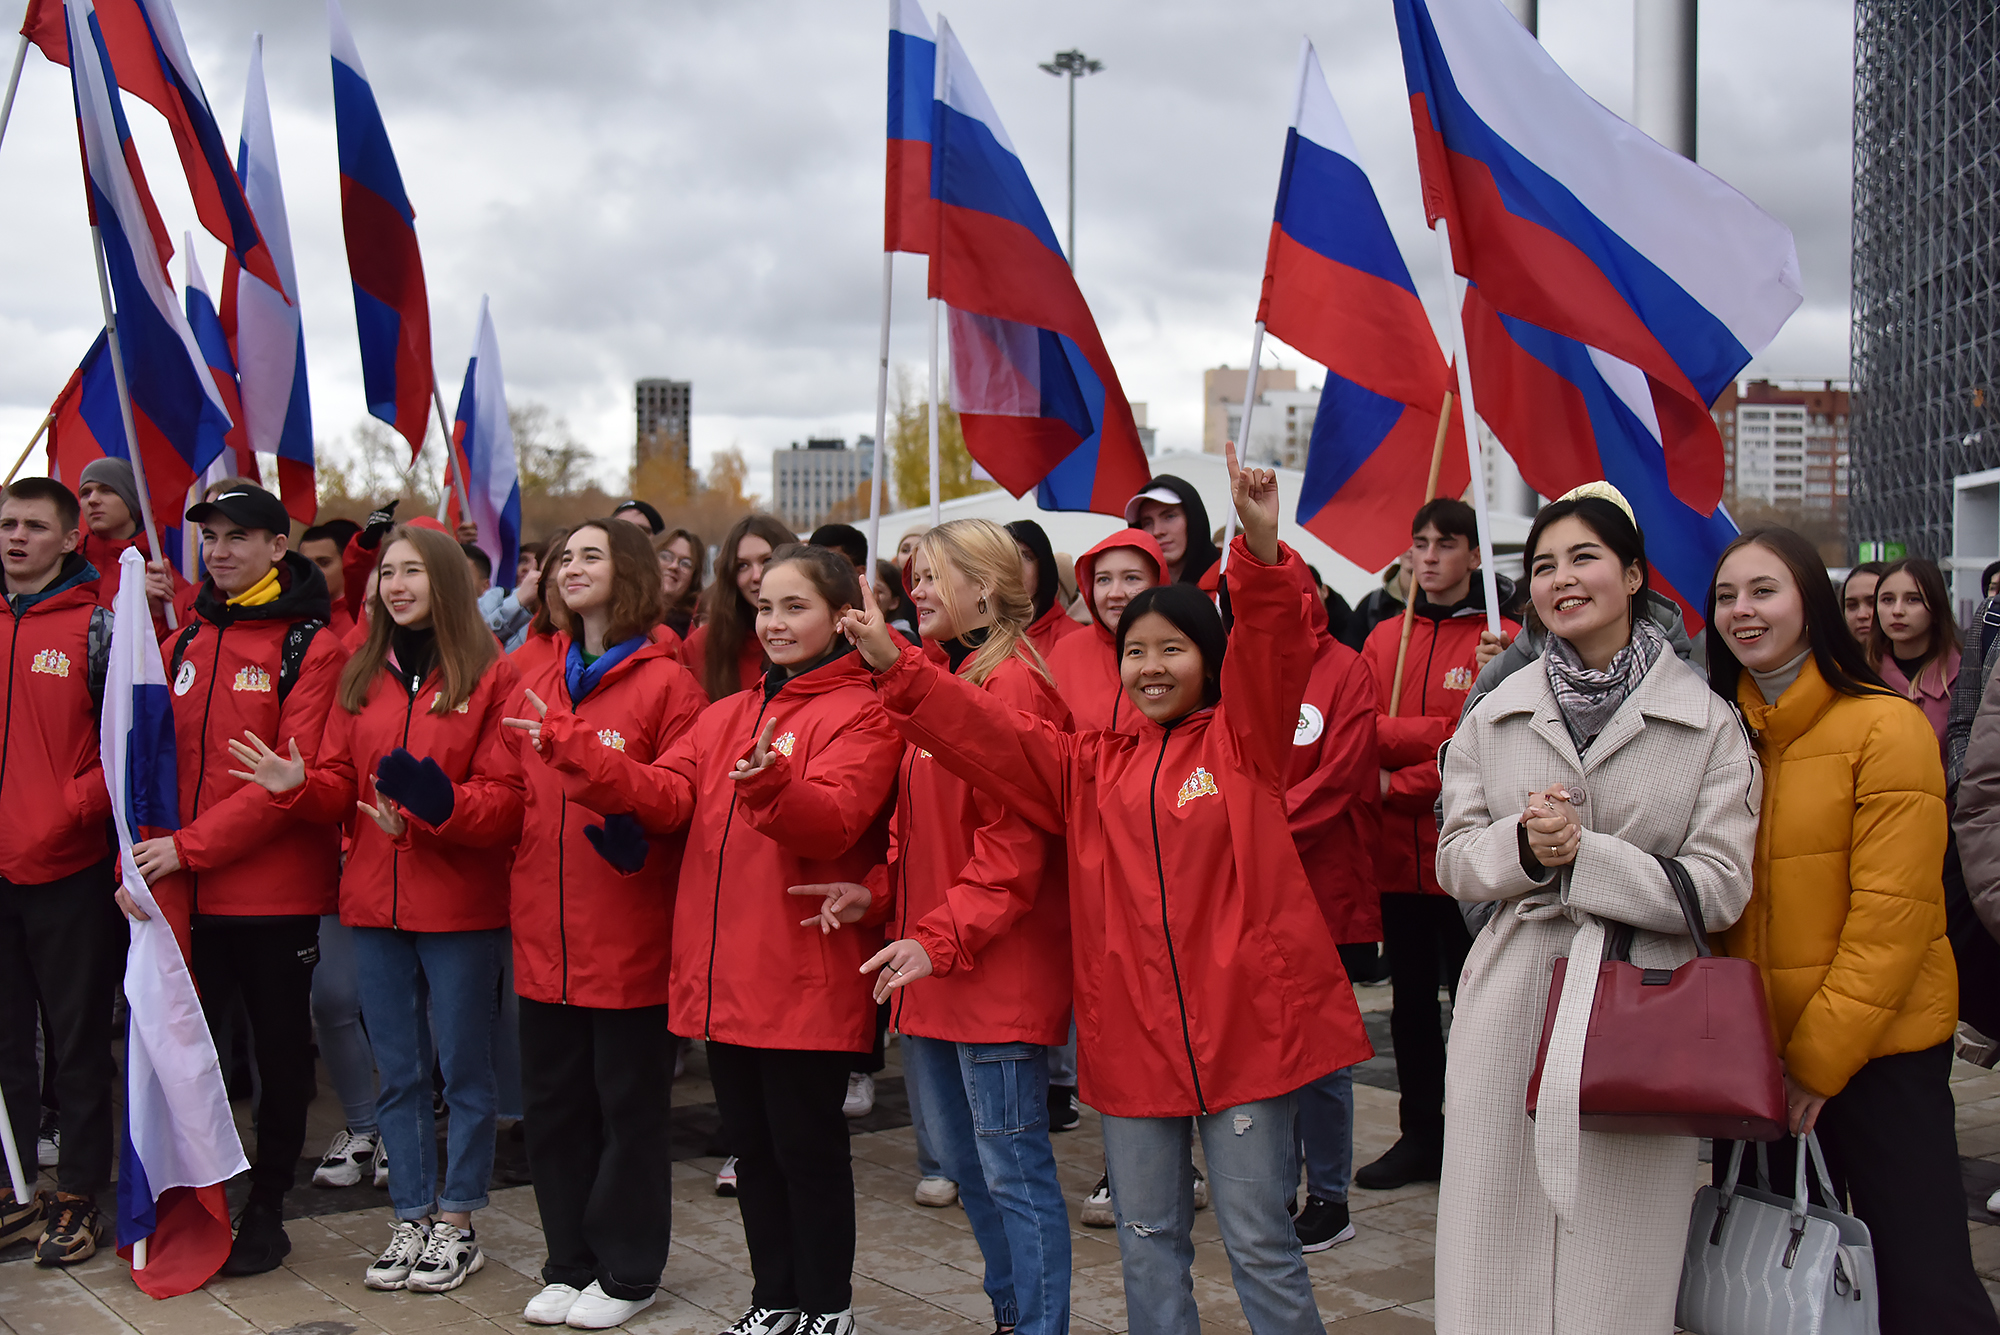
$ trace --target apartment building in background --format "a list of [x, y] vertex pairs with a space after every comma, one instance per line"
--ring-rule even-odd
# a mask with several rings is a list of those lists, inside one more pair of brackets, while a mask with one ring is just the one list
[[691, 382], [657, 378], [638, 380], [635, 384], [635, 467], [643, 467], [652, 456], [664, 450], [674, 450], [684, 471], [690, 466]]
[[1727, 505], [1750, 502], [1800, 510], [1806, 516], [1844, 522], [1849, 494], [1849, 432], [1850, 390], [1846, 381], [1790, 381], [1748, 380], [1727, 386], [1711, 410], [1723, 439], [1725, 464], [1724, 499]]
[[773, 451], [774, 513], [793, 530], [805, 535], [820, 525], [833, 507], [848, 499], [873, 479], [873, 436], [862, 435], [851, 450], [842, 438], [815, 438], [793, 443], [790, 449]]
[[1204, 371], [1204, 413], [1203, 452], [1220, 454], [1225, 440], [1238, 440], [1247, 461], [1303, 469], [1320, 398], [1319, 387], [1298, 388], [1296, 369], [1264, 368], [1259, 375], [1257, 409], [1252, 415], [1249, 441], [1241, 440], [1243, 408], [1248, 376], [1247, 368], [1219, 367]]

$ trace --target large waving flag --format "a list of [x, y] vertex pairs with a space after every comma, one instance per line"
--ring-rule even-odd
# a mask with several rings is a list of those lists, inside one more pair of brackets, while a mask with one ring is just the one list
[[283, 286], [274, 287], [230, 261], [225, 267], [220, 315], [236, 360], [243, 407], [242, 417], [251, 451], [276, 455], [278, 480], [287, 511], [302, 524], [311, 524], [317, 515], [315, 460], [297, 281], [262, 62], [262, 36], [254, 37], [244, 107], [237, 169]]
[[[72, 78], [92, 224], [98, 229], [117, 320], [117, 344], [128, 388], [138, 450], [154, 515], [169, 521], [180, 512], [180, 500], [207, 458], [199, 456], [205, 442], [225, 435], [232, 423], [165, 270], [158, 248], [147, 237], [148, 221], [121, 145], [127, 140], [118, 91], [90, 0], [70, 0]], [[100, 436], [99, 443], [109, 452], [113, 442]]]
[[414, 455], [421, 450], [434, 390], [427, 293], [414, 218], [375, 97], [338, 1], [328, 0], [333, 79], [344, 232], [354, 298], [368, 411], [406, 437]]
[[885, 250], [928, 254], [936, 238], [936, 205], [931, 196], [932, 120], [937, 40], [918, 0], [891, 0], [888, 60], [888, 140], [885, 211]]
[[145, 596], [143, 560], [133, 548], [122, 553], [101, 728], [101, 753], [118, 838], [122, 887], [150, 920], [132, 923], [124, 986], [129, 1005], [125, 1134], [118, 1181], [117, 1240], [121, 1255], [132, 1257], [134, 1243], [146, 1242], [143, 1268], [134, 1261], [133, 1280], [156, 1299], [192, 1292], [214, 1275], [229, 1254], [232, 1238], [223, 1183], [249, 1168], [229, 1109], [224, 1080], [187, 961], [172, 924], [133, 862], [133, 841], [167, 833], [178, 826], [174, 725], [168, 684]]
[[[1328, 368], [1297, 509], [1299, 523], [1359, 566], [1378, 569], [1408, 547], [1407, 519], [1422, 503], [1441, 408], [1456, 384], [1310, 41], [1302, 45], [1298, 88], [1273, 220], [1258, 319], [1275, 335]], [[1440, 473], [1439, 494], [1457, 496], [1470, 481], [1461, 417], [1454, 413]]]
[[[227, 156], [227, 148], [190, 59], [171, 0], [98, 0], [95, 9], [116, 82], [126, 91], [153, 106], [166, 118], [179, 154], [199, 220], [248, 270], [276, 282], [276, 268]], [[33, 0], [22, 31], [52, 62], [69, 64], [70, 49], [61, 0]]]
[[[468, 365], [454, 424], [452, 466], [462, 468], [469, 518], [478, 524], [479, 544], [491, 560], [497, 581], [511, 580], [518, 560], [521, 525], [521, 498], [515, 447], [509, 420], [497, 338], [486, 298], [482, 297], [473, 353]], [[455, 493], [450, 505], [458, 506]]]
[[52, 422], [48, 434], [47, 473], [75, 491], [83, 468], [96, 459], [107, 455], [129, 458], [115, 378], [111, 367], [106, 334], [101, 331], [51, 407]]
[[192, 461], [198, 470], [206, 470], [219, 463], [226, 470], [221, 476], [238, 476], [257, 480], [256, 462], [245, 432], [236, 365], [224, 329], [198, 264], [189, 238], [185, 259], [186, 267], [185, 301], [188, 321], [231, 423], [225, 432], [217, 432], [214, 424], [207, 424]]
[[1018, 497], [1035, 487], [1041, 508], [1122, 514], [1125, 502], [1144, 487], [1151, 474], [1133, 417], [1095, 323], [1012, 143], [950, 26], [940, 21], [939, 57], [943, 62], [942, 95], [933, 106], [931, 194], [937, 205], [937, 234], [929, 268], [930, 294], [950, 306], [951, 390], [969, 451], [994, 479]]
[[1492, 308], [1629, 362], [1647, 378], [1672, 489], [1703, 514], [1715, 508], [1723, 484], [1723, 446], [1708, 407], [1742, 367], [1768, 344], [1803, 298], [1795, 247], [1789, 230], [1727, 184], [1614, 116], [1575, 85], [1498, 0], [1394, 0], [1428, 214], [1448, 222], [1457, 271], [1479, 285]]

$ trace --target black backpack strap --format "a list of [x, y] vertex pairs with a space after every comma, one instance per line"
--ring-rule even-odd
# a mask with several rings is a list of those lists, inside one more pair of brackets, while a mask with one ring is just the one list
[[176, 641], [167, 666], [167, 674], [170, 685], [174, 680], [187, 652], [201, 625], [201, 620], [197, 618], [191, 620]]
[[113, 618], [111, 610], [100, 606], [92, 610], [87, 632], [87, 686], [95, 706], [101, 711], [107, 683], [112, 640]]
[[302, 620], [291, 625], [283, 642], [277, 691], [281, 707], [298, 679], [304, 659], [317, 633], [325, 627], [326, 623], [318, 620]]

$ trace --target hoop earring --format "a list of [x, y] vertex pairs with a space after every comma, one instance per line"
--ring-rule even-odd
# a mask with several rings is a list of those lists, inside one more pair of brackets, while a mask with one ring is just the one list
[[977, 608], [977, 613], [983, 615], [987, 615], [987, 600], [983, 597], [978, 601]]

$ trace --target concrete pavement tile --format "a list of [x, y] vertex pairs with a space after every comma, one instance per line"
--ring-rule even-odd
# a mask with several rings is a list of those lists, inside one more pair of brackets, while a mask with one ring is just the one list
[[141, 1335], [227, 1335], [231, 1332], [249, 1333], [255, 1329], [204, 1290], [159, 1301], [140, 1291], [127, 1279], [122, 1289], [109, 1289], [96, 1296]]
[[131, 1335], [134, 1327], [69, 1274], [24, 1263], [0, 1267], [0, 1312], [19, 1335]]
[[676, 1248], [683, 1247], [720, 1262], [746, 1277], [749, 1273], [749, 1257], [740, 1225], [704, 1224], [675, 1230], [674, 1243]]
[[962, 1289], [969, 1278], [976, 1284], [978, 1275], [909, 1248], [884, 1245], [870, 1248], [864, 1272], [878, 1283], [912, 1296], [928, 1298], [938, 1294]]
[[2000, 1124], [2000, 1097], [1990, 1096], [1974, 1102], [1962, 1103], [1955, 1109], [1955, 1126], [1960, 1133]]
[[354, 1325], [358, 1320], [353, 1310], [304, 1278], [283, 1268], [263, 1275], [210, 1280], [206, 1289], [229, 1309], [260, 1330], [270, 1331], [315, 1321], [339, 1321]]
[[472, 1277], [461, 1287], [444, 1295], [473, 1315], [496, 1320], [510, 1320], [519, 1316], [529, 1300], [545, 1286], [538, 1275], [531, 1276], [489, 1261], [480, 1274]]
[[1402, 1304], [1430, 1299], [1433, 1295], [1434, 1267], [1426, 1263], [1351, 1273], [1342, 1280], [1344, 1287], [1388, 1300], [1391, 1304]]
[[[726, 1318], [669, 1293], [663, 1293], [653, 1305], [620, 1327], [631, 1335], [714, 1335], [738, 1314], [732, 1313]], [[529, 1326], [522, 1322], [524, 1330], [547, 1329]]]
[[[293, 1268], [293, 1274], [337, 1303], [393, 1335], [430, 1330], [477, 1315], [453, 1300], [452, 1295], [371, 1290], [364, 1283], [366, 1264], [343, 1261], [323, 1261]], [[505, 1273], [504, 1268], [498, 1267], [489, 1259], [481, 1272], [468, 1278], [462, 1289], [481, 1284], [491, 1272]]]
[[1406, 1310], [1391, 1308], [1372, 1312], [1342, 1320], [1337, 1328], [1341, 1335], [1428, 1335], [1435, 1329], [1431, 1320]]
[[753, 1284], [747, 1269], [717, 1269], [705, 1274], [677, 1275], [671, 1260], [662, 1281], [662, 1288], [674, 1296], [677, 1302], [713, 1313], [722, 1318], [714, 1329], [719, 1330], [742, 1313], [749, 1305]]
[[539, 1227], [503, 1211], [481, 1211], [473, 1221], [479, 1244], [491, 1263], [496, 1261], [517, 1274], [537, 1278], [546, 1260], [546, 1244]]
[[1437, 1200], [1435, 1194], [1425, 1194], [1355, 1212], [1351, 1217], [1357, 1228], [1368, 1228], [1428, 1239], [1434, 1236], [1436, 1228]]
[[1072, 1272], [1071, 1303], [1073, 1317], [1092, 1322], [1108, 1330], [1123, 1331], [1127, 1326], [1126, 1304], [1121, 1269], [1116, 1266], [1096, 1266]]
[[971, 1319], [919, 1299], [907, 1297], [898, 1302], [877, 1307], [867, 1313], [865, 1323], [858, 1321], [872, 1335], [935, 1335], [939, 1332], [988, 1332], [992, 1327], [990, 1315], [982, 1320]]

